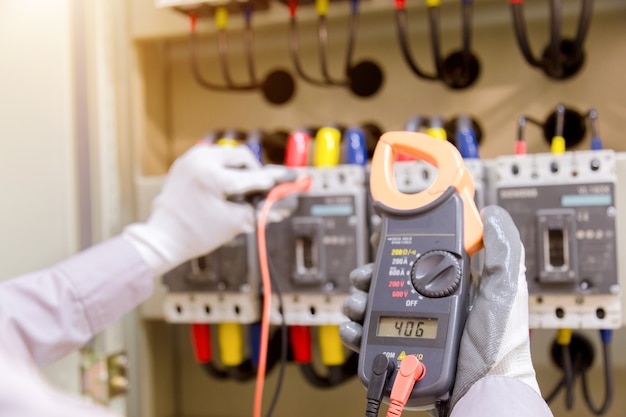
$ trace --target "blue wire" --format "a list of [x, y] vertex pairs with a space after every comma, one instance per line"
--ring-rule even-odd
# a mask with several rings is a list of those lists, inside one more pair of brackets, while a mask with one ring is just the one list
[[359, 128], [350, 128], [346, 130], [343, 138], [346, 148], [346, 157], [345, 164], [364, 166], [367, 164], [367, 150], [365, 140], [365, 134], [363, 130]]
[[471, 120], [465, 116], [459, 116], [457, 123], [457, 128], [456, 135], [457, 147], [462, 157], [465, 159], [471, 158], [476, 159], [480, 158], [476, 136], [474, 129], [472, 127]]

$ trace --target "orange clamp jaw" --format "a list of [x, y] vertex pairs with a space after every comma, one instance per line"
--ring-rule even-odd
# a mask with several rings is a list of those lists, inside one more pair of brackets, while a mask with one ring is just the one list
[[[378, 142], [372, 159], [370, 184], [373, 200], [393, 209], [403, 211], [411, 211], [435, 202], [449, 187], [453, 187], [460, 196], [463, 202], [464, 240], [463, 244], [467, 253], [471, 256], [482, 248], [483, 224], [479, 213], [473, 201], [475, 188], [471, 175], [465, 166], [462, 157], [455, 147], [451, 144], [418, 132], [397, 132], [384, 133]], [[406, 194], [399, 191], [396, 186], [394, 172], [394, 163], [399, 153], [407, 154], [417, 159], [430, 163], [438, 169], [437, 178], [429, 188], [416, 194]]]

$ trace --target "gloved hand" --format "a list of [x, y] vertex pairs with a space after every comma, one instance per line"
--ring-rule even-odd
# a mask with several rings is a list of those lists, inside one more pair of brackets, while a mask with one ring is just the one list
[[208, 253], [234, 238], [238, 234], [254, 231], [254, 208], [248, 204], [231, 202], [228, 198], [254, 191], [265, 191], [273, 187], [276, 181], [285, 175], [286, 169], [279, 167], [262, 167], [248, 148], [244, 146], [229, 147], [197, 144], [175, 161], [166, 178], [161, 192], [154, 201], [150, 217], [145, 223], [134, 223], [125, 228], [123, 236], [134, 245], [155, 275], [160, 275], [188, 260]]
[[[517, 229], [508, 213], [498, 206], [488, 206], [482, 212], [484, 227], [483, 239], [485, 250], [485, 261], [478, 293], [466, 323], [461, 342], [455, 383], [450, 404], [452, 409], [458, 400], [466, 394], [473, 384], [482, 378], [495, 375], [514, 378], [525, 383], [539, 394], [539, 389], [531, 360], [528, 327], [528, 291], [525, 277], [524, 248]], [[344, 323], [340, 326], [340, 335], [344, 344], [351, 349], [359, 351], [363, 330], [361, 326], [367, 303], [367, 295], [373, 270], [373, 263], [352, 271], [350, 278], [356, 290], [344, 303], [344, 312], [352, 321]]]

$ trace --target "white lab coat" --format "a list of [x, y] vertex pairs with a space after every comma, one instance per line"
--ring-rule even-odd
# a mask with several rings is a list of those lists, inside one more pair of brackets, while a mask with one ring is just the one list
[[[121, 237], [116, 237], [76, 255], [51, 268], [22, 276], [0, 284], [0, 417], [113, 417], [108, 411], [85, 400], [56, 391], [39, 376], [38, 367], [46, 365], [79, 348], [97, 333], [118, 319], [148, 297], [152, 291], [152, 274], [133, 246]], [[494, 376], [480, 379], [455, 406], [452, 416], [472, 417], [493, 415], [524, 416], [552, 416], [551, 412], [541, 397], [527, 385], [514, 379]]]
[[38, 367], [46, 365], [79, 348], [87, 342], [96, 334], [128, 312], [152, 293], [152, 274], [133, 246], [121, 237], [116, 237], [72, 257], [51, 268], [22, 276], [0, 284], [0, 417], [112, 417], [109, 412], [82, 399], [58, 392], [47, 384], [38, 374]]

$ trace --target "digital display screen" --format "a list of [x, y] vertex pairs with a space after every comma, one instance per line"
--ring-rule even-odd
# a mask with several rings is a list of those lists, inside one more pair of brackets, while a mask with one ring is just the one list
[[310, 212], [312, 216], [317, 216], [321, 217], [328, 216], [348, 216], [353, 215], [354, 210], [352, 204], [316, 204], [311, 207]]
[[563, 207], [575, 207], [598, 206], [608, 206], [612, 204], [612, 196], [609, 194], [585, 194], [583, 195], [563, 195], [561, 198], [561, 203]]
[[387, 337], [419, 338], [426, 339], [435, 339], [437, 336], [438, 320], [433, 318], [417, 318], [395, 317], [381, 317], [379, 320], [376, 336]]

